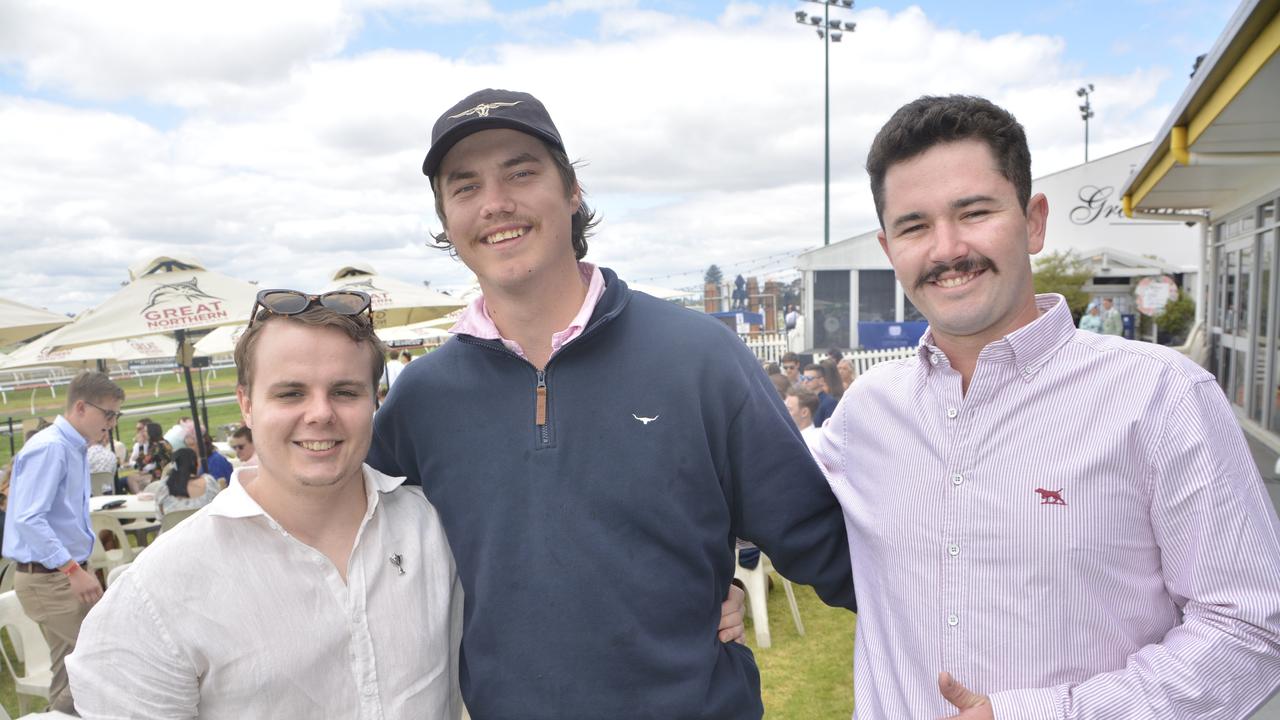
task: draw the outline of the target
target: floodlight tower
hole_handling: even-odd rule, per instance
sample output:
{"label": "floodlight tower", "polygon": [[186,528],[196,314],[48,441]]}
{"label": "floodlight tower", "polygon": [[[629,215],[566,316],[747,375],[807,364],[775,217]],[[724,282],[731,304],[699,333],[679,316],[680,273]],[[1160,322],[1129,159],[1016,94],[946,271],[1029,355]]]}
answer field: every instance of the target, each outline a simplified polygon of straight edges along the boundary
{"label": "floodlight tower", "polygon": [[830,19],[829,11],[832,7],[848,10],[854,6],[854,0],[804,0],[824,6],[822,17],[811,15],[802,10],[795,11],[795,19],[798,24],[816,27],[817,34],[824,44],[824,246],[830,243],[830,103],[829,80],[829,48],[831,42],[840,42],[843,36],[843,31],[853,32],[856,28],[856,22],[844,22]]}
{"label": "floodlight tower", "polygon": [[1084,104],[1079,106],[1085,129],[1085,142],[1084,146],[1085,154],[1085,163],[1088,163],[1089,127],[1089,121],[1094,115],[1089,97],[1095,86],[1091,83],[1077,89],[1077,96],[1084,98]]}

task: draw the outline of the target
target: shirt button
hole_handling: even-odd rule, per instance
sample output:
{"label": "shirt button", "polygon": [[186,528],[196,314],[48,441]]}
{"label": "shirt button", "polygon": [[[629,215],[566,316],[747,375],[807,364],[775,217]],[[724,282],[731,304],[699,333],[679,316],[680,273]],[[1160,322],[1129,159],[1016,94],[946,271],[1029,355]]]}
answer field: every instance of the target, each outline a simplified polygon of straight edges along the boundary
{"label": "shirt button", "polygon": [[948,545],[947,549],[948,553],[952,556],[957,556],[960,551],[959,545],[953,543],[953,544]]}
{"label": "shirt button", "polygon": [[948,418],[952,419],[956,418],[958,414],[958,410],[953,407],[947,409],[946,413]]}
{"label": "shirt button", "polygon": [[930,355],[930,360],[931,364],[936,365],[937,365],[939,361],[936,355]]}
{"label": "shirt button", "polygon": [[961,485],[965,481],[962,475],[957,473],[951,476],[951,482],[957,486]]}
{"label": "shirt button", "polygon": [[1034,372],[1034,368],[1030,367],[1024,367],[1021,372],[1025,375],[1030,375]]}
{"label": "shirt button", "polygon": [[958,616],[954,614],[950,614],[947,618],[947,622],[950,626],[954,627],[958,625],[959,620]]}

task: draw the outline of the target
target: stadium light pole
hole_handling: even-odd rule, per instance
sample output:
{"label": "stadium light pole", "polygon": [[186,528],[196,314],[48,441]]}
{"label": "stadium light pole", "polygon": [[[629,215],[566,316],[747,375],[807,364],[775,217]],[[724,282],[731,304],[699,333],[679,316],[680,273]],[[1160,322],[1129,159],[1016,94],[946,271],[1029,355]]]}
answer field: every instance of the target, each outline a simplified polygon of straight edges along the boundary
{"label": "stadium light pole", "polygon": [[1085,130],[1084,141],[1084,146],[1085,164],[1089,161],[1088,147],[1089,143],[1089,121],[1094,115],[1090,100],[1090,95],[1094,89],[1093,83],[1090,83],[1077,89],[1077,96],[1084,98],[1084,104],[1079,106]]}
{"label": "stadium light pole", "polygon": [[822,18],[800,10],[794,12],[797,24],[813,26],[824,45],[824,246],[830,244],[830,91],[829,50],[831,42],[840,42],[843,36],[843,31],[853,32],[856,28],[856,22],[844,22],[830,19],[829,10],[833,7],[847,10],[853,8],[854,0],[804,0],[823,6]]}

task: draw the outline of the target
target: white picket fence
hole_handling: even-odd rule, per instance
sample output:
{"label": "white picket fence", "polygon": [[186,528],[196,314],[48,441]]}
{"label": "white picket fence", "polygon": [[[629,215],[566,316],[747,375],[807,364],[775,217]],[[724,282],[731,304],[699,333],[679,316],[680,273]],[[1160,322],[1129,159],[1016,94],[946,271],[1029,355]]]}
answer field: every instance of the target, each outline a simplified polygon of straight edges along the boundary
{"label": "white picket fence", "polygon": [[[780,362],[782,357],[788,350],[787,333],[780,331],[775,332],[740,334],[740,337],[761,362]],[[845,353],[844,357],[849,358],[853,364],[857,374],[861,374],[880,362],[910,357],[917,352],[916,347],[876,350],[864,350]]]}
{"label": "white picket fence", "polygon": [[918,352],[917,348],[913,347],[876,350],[867,350],[857,351],[845,354],[844,357],[850,359],[856,372],[855,377],[865,372],[875,365],[885,361],[909,358]]}

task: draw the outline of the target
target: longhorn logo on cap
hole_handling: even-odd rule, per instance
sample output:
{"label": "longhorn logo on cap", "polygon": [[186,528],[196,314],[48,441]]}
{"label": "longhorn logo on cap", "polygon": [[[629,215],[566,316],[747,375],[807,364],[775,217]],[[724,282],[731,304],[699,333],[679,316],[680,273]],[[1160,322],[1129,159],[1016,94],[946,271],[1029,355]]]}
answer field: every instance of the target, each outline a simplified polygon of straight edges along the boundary
{"label": "longhorn logo on cap", "polygon": [[509,107],[519,104],[523,101],[515,101],[511,102],[504,102],[482,103],[470,109],[448,117],[451,119],[455,119],[471,115],[479,117],[487,117],[491,110],[502,107]]}

